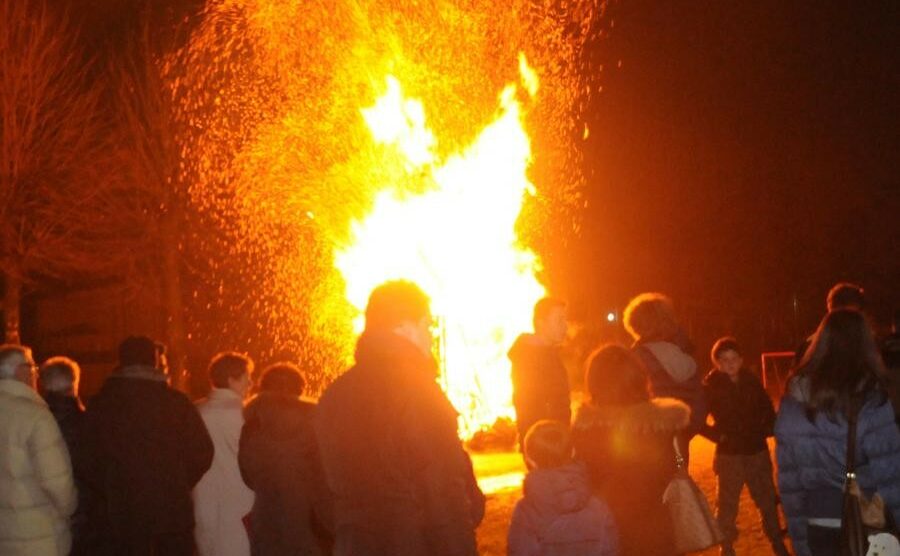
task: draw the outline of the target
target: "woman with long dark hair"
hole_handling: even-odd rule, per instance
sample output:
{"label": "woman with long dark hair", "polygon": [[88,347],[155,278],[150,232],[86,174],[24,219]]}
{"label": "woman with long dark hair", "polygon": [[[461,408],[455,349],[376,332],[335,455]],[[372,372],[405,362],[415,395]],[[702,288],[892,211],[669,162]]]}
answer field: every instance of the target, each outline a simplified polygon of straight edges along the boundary
{"label": "woman with long dark hair", "polygon": [[594,491],[609,507],[614,517],[619,534],[620,555],[625,556],[665,556],[674,554],[671,518],[663,502],[663,494],[675,471],[674,436],[689,425],[690,411],[687,405],[677,399],[651,398],[646,370],[636,354],[624,347],[612,345],[596,351],[588,360],[585,382],[589,399],[579,408],[573,426],[573,440],[576,458],[586,463]]}
{"label": "woman with long dark hair", "polygon": [[794,549],[798,556],[830,556],[839,552],[843,484],[846,472],[847,440],[850,418],[856,417],[856,439],[855,450],[857,480],[866,497],[879,493],[896,522],[900,522],[900,437],[885,390],[886,373],[870,328],[863,315],[858,311],[846,309],[831,312],[822,321],[804,358],[794,372],[781,403],[775,427],[778,480],[783,505]]}

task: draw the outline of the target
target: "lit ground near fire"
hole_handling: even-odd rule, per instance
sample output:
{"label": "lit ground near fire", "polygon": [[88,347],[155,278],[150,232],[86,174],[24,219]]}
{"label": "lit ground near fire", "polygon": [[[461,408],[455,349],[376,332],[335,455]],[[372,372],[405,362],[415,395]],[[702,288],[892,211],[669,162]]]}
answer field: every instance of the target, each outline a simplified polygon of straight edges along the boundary
{"label": "lit ground near fire", "polygon": [[[513,508],[516,502],[521,496],[521,480],[525,470],[519,453],[497,453],[493,454],[474,454],[473,460],[479,483],[487,496],[486,516],[478,531],[479,552],[486,556],[500,556],[506,554],[506,536]],[[759,524],[757,512],[745,488],[742,495],[738,521],[739,537],[735,546],[737,554],[744,556],[759,556],[773,554]],[[691,449],[692,458],[690,473],[714,506],[715,486],[715,477],[712,471],[714,445],[706,440],[698,437],[692,442]],[[717,548],[700,553],[705,556],[718,554]]]}

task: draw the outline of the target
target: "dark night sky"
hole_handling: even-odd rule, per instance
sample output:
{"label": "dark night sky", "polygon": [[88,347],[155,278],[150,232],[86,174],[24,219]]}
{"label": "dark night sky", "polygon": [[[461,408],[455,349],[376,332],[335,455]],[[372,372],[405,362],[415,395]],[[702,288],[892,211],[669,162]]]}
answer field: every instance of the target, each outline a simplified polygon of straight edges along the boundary
{"label": "dark night sky", "polygon": [[900,179],[898,173],[900,82],[899,2],[890,1],[855,3],[761,1],[749,2],[627,0],[615,3],[608,14],[615,23],[609,38],[599,43],[597,58],[603,64],[602,93],[594,97],[588,116],[592,134],[585,145],[590,204],[585,219],[583,239],[567,278],[572,295],[596,306],[621,306],[630,295],[649,289],[670,292],[679,306],[699,319],[715,321],[715,333],[733,332],[725,322],[789,316],[792,296],[799,298],[800,328],[812,326],[822,314],[826,290],[838,279],[856,280],[866,286],[876,319],[885,320],[891,307],[900,306]]}
{"label": "dark night sky", "polygon": [[[603,92],[594,95],[586,116],[592,134],[583,144],[589,199],[580,240],[551,273],[554,288],[591,312],[622,306],[632,294],[647,290],[668,291],[685,314],[709,335],[724,333],[754,334],[753,347],[780,348],[760,332],[764,321],[789,321],[794,295],[800,307],[793,334],[807,332],[822,314],[826,290],[837,280],[855,280],[866,286],[875,319],[884,323],[892,307],[900,307],[900,179],[898,173],[900,82],[900,1],[878,0],[864,3],[768,0],[750,2],[706,1],[615,0],[607,11],[614,28],[590,52]],[[120,34],[142,3],[123,0],[81,0],[96,12],[95,35]],[[179,19],[186,2],[148,2],[163,20]]]}

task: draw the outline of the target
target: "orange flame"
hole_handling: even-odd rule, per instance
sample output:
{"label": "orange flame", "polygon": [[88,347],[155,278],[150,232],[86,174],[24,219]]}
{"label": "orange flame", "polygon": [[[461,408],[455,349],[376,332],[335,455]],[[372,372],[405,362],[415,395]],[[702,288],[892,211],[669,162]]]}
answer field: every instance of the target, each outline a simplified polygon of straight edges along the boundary
{"label": "orange flame", "polygon": [[[534,253],[518,245],[515,227],[526,194],[536,192],[526,175],[531,159],[530,141],[524,127],[515,84],[507,85],[500,94],[498,115],[464,151],[439,160],[435,153],[436,139],[425,124],[425,110],[419,100],[404,98],[399,80],[388,75],[386,91],[373,106],[361,111],[375,141],[392,150],[408,175],[423,182],[425,193],[404,196],[394,184],[389,184],[377,197],[370,216],[352,226],[352,243],[336,253],[335,264],[345,278],[348,299],[361,313],[371,290],[385,280],[402,278],[417,282],[432,298],[432,310],[439,320],[443,387],[461,415],[461,431],[466,437],[500,417],[512,417],[510,372],[506,352],[518,333],[530,328],[532,306],[546,292],[534,276],[540,264]],[[525,90],[533,97],[538,89],[538,77],[520,54],[519,65]]]}

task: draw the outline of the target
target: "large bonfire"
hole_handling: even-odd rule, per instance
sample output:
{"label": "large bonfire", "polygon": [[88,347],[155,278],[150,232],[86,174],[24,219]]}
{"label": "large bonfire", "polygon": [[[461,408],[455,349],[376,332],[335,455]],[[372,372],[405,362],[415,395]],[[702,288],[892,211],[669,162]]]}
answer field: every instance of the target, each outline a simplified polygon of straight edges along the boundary
{"label": "large bonfire", "polygon": [[[442,383],[460,413],[466,434],[511,412],[509,367],[504,355],[516,334],[529,328],[531,306],[543,294],[539,258],[529,246],[541,246],[551,232],[564,234],[572,229],[553,218],[577,205],[580,180],[573,141],[581,127],[575,106],[585,87],[577,72],[578,54],[600,12],[594,0],[540,3],[522,0],[419,3],[287,0],[213,1],[188,46],[169,61],[168,76],[180,103],[185,159],[184,176],[200,219],[219,232],[195,240],[205,282],[218,286],[195,293],[195,338],[239,339],[272,356],[280,348],[300,355],[317,374],[319,388],[352,359],[353,340],[368,293],[386,279],[405,278],[419,283],[432,299],[439,322]],[[211,330],[202,318],[224,313],[242,317],[234,324]],[[255,322],[257,330],[248,336],[246,322]]]}

